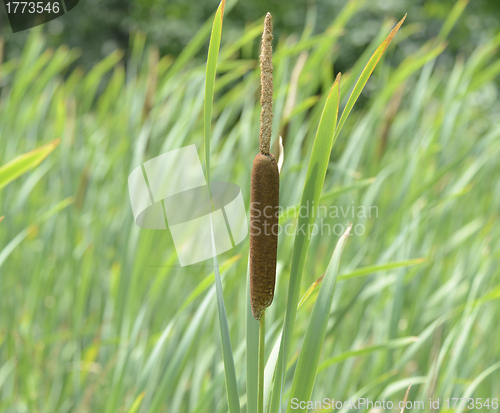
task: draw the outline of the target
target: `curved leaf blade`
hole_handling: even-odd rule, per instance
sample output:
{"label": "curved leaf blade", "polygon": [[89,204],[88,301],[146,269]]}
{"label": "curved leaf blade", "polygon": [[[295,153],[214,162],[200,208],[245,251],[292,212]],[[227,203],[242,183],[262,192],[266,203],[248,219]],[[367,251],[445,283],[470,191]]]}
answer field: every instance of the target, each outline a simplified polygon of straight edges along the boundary
{"label": "curved leaf blade", "polygon": [[[296,235],[294,243],[286,312],[283,330],[283,339],[280,345],[280,350],[276,367],[273,389],[271,399],[270,412],[276,412],[280,410],[282,387],[282,380],[285,371],[287,358],[293,332],[300,291],[301,279],[310,242],[310,225],[315,217],[311,214],[305,217],[299,216]],[[334,134],[337,121],[340,97],[339,91],[341,73],[339,73],[330,91],[322,113],[308,166],[301,204],[305,206],[318,204],[322,189],[333,143]],[[304,232],[301,228],[305,228]]]}
{"label": "curved leaf blade", "polygon": [[60,143],[60,139],[57,139],[43,146],[20,156],[0,167],[0,190],[4,187],[22,175],[40,164]]}
{"label": "curved leaf blade", "polygon": [[393,29],[388,36],[380,45],[373,54],[366,65],[355,85],[341,116],[339,123],[335,132],[334,143],[338,136],[347,118],[374,70],[387,48],[397,33],[406,18],[406,14]]}
{"label": "curved leaf blade", "polygon": [[[296,398],[299,400],[310,400],[316,376],[324,340],[326,335],[327,326],[332,305],[341,255],[348,236],[351,229],[351,224],[340,239],[337,244],[326,272],[325,277],[316,300],[308,326],[305,334],[302,348],[299,355],[292,385],[290,398]],[[288,408],[289,413],[292,409],[290,404]],[[307,408],[299,410],[307,412]]]}
{"label": "curved leaf blade", "polygon": [[[210,184],[210,149],[211,127],[214,94],[217,63],[218,59],[220,46],[224,11],[226,0],[221,0],[214,19],[210,41],[207,62],[205,89],[204,116],[204,146],[206,169],[206,179],[208,183],[208,189],[211,197]],[[228,401],[229,413],[240,413],[240,408],[237,381],[231,344],[226,312],[224,302],[222,286],[218,262],[216,253],[214,250],[213,260],[217,301],[224,367],[226,388]],[[212,248],[214,248],[213,232],[212,228]]]}

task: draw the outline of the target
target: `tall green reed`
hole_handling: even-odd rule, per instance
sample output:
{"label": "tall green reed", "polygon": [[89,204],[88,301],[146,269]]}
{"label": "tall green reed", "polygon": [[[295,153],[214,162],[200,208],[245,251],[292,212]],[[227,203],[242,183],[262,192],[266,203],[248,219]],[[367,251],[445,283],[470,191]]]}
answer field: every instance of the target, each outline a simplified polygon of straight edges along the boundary
{"label": "tall green reed", "polygon": [[[0,156],[3,164],[60,136],[61,144],[44,163],[0,191],[0,203],[5,219],[0,225],[0,252],[10,251],[0,270],[2,292],[0,330],[1,410],[161,411],[220,412],[228,410],[213,271],[201,268],[175,269],[175,251],[167,235],[137,230],[131,222],[125,181],[132,166],[165,150],[200,141],[203,131],[203,91],[207,64],[192,58],[207,42],[213,18],[194,37],[181,58],[151,59],[139,35],[130,43],[135,52],[125,67],[117,52],[91,76],[80,69],[69,69],[79,54],[64,47],[46,53],[42,38],[34,32],[21,57],[1,64]],[[494,258],[498,251],[496,218],[499,136],[495,105],[499,36],[493,36],[470,55],[452,61],[437,59],[459,13],[453,12],[445,23],[447,31],[424,47],[409,50],[420,25],[410,22],[403,26],[380,62],[363,94],[365,104],[354,106],[328,161],[320,206],[377,205],[378,217],[355,217],[339,270],[321,357],[311,397],[398,399],[412,382],[411,400],[472,394],[486,400],[498,385],[498,350],[494,340],[498,330],[498,274]],[[351,1],[324,34],[305,31],[301,36],[276,42],[273,141],[282,133],[286,156],[282,171],[282,204],[299,206],[315,134],[332,82],[339,37],[363,3]],[[261,21],[251,24],[241,37],[222,40],[214,92],[211,143],[211,180],[233,177],[248,195],[248,154],[257,152],[258,70],[253,51],[263,26]],[[247,244],[218,258],[241,410],[254,411],[254,343],[258,324],[242,304],[249,295],[240,277],[247,269]],[[319,277],[329,265],[334,235],[312,235],[304,269],[286,369],[283,404],[289,399],[300,348],[318,295]],[[280,345],[294,237],[280,237],[275,300],[266,312],[268,350],[265,388],[269,394]],[[371,55],[395,24],[387,19],[363,55],[343,77],[339,88],[341,108]],[[43,222],[14,245],[9,243],[59,201],[77,195],[80,207],[69,206]],[[153,98],[147,98],[148,82],[157,72],[157,87]],[[292,213],[281,218],[284,225],[297,223]],[[388,103],[398,104],[394,118],[386,110]],[[357,224],[365,225],[365,235],[354,234]],[[152,101],[151,110],[144,116],[145,99]],[[324,222],[334,227],[340,220],[328,217]],[[294,102],[291,113],[285,110],[287,101]],[[59,56],[50,66],[50,56]]]}

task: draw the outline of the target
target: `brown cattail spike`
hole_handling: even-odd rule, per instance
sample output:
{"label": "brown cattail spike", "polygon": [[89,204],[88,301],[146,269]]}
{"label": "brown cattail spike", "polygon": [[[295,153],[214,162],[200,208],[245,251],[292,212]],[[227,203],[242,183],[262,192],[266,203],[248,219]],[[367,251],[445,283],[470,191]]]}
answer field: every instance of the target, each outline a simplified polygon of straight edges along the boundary
{"label": "brown cattail spike", "polygon": [[274,297],[278,235],[279,195],[279,174],[277,162],[270,152],[270,143],[271,137],[273,96],[272,33],[271,15],[268,13],[265,20],[261,51],[261,84],[262,88],[261,101],[260,151],[254,159],[251,177],[251,204],[250,227],[250,294],[252,315],[258,320],[262,317],[263,312],[271,303]]}
{"label": "brown cattail spike", "polygon": [[270,13],[267,13],[265,20],[261,44],[260,66],[261,68],[261,103],[260,146],[260,152],[265,155],[270,154],[270,145],[272,129],[273,109],[273,73],[272,50],[272,42],[273,38],[272,31],[272,18]]}
{"label": "brown cattail spike", "polygon": [[272,154],[266,155],[259,153],[254,159],[251,177],[251,203],[250,226],[250,293],[252,313],[255,319],[260,319],[263,311],[270,305],[273,299],[275,286],[278,232],[279,200],[279,175],[277,163]]}

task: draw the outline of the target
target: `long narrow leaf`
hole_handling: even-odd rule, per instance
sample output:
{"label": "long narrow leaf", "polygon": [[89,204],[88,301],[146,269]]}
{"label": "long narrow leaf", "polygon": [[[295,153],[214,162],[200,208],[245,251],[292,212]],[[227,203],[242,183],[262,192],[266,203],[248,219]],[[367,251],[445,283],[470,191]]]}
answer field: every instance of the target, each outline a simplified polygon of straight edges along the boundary
{"label": "long narrow leaf", "polygon": [[60,143],[60,139],[57,139],[43,146],[20,156],[0,167],[0,189],[1,189],[20,176],[40,164]]}
{"label": "long narrow leaf", "polygon": [[[301,278],[310,241],[311,230],[309,225],[313,222],[314,214],[309,214],[305,217],[299,217],[293,252],[287,306],[283,331],[283,339],[280,346],[280,351],[276,368],[270,411],[275,412],[279,411],[280,407],[282,388],[282,379],[293,332],[300,290]],[[301,204],[307,207],[311,205],[318,205],[333,143],[333,139],[338,113],[340,72],[331,88],[323,110],[313,147],[306,175],[306,179]]]}
{"label": "long narrow leaf", "polygon": [[[338,277],[338,281],[343,281],[355,278],[357,278],[377,272],[386,271],[404,267],[416,265],[421,263],[426,260],[422,258],[403,261],[399,261],[373,265],[362,267],[347,273],[341,274]],[[326,273],[323,273],[318,279],[313,282],[304,294],[299,303],[298,308],[303,304],[315,289],[322,281]]]}
{"label": "long narrow leaf", "polygon": [[210,149],[211,127],[212,112],[217,64],[221,39],[224,9],[226,0],[222,0],[219,6],[215,16],[211,34],[207,62],[205,89],[204,122],[204,139],[205,151],[206,173],[207,182],[210,183]]}
{"label": "long narrow leaf", "polygon": [[347,118],[374,70],[382,56],[403,23],[406,17],[406,14],[397,25],[392,30],[389,35],[375,51],[369,60],[355,85],[341,116],[339,123],[335,132],[334,143],[338,136]]}
{"label": "long narrow leaf", "polygon": [[379,351],[404,347],[419,340],[419,337],[406,337],[398,339],[391,340],[383,343],[355,350],[350,350],[342,353],[336,356],[329,358],[325,360],[320,364],[318,368],[318,372],[322,371],[326,369],[330,366],[344,361],[352,357],[357,357],[367,355]]}
{"label": "long narrow leaf", "polygon": [[[224,303],[222,286],[213,235],[213,228],[211,225],[212,235],[213,260],[218,310],[221,338],[225,377],[229,411],[231,413],[239,413],[240,409],[239,399],[236,375],[228,325],[226,312]],[[210,187],[210,151],[211,123],[215,82],[217,62],[219,53],[225,4],[225,0],[222,0],[215,15],[210,41],[207,63],[205,90],[204,121],[204,142],[206,170],[206,177]]]}
{"label": "long narrow leaf", "polygon": [[[246,315],[246,372],[247,380],[246,384],[247,390],[247,413],[256,413],[258,405],[258,357],[259,335],[259,323],[253,316],[251,311],[249,282],[249,267],[247,270]],[[270,377],[268,382],[270,384]]]}
{"label": "long narrow leaf", "polygon": [[[310,400],[315,380],[322,348],[325,337],[335,289],[340,260],[345,243],[349,235],[351,224],[340,239],[337,244],[326,272],[325,278],[322,285],[315,303],[309,323],[305,334],[302,348],[298,360],[292,385],[291,398],[296,398],[299,400]],[[302,411],[307,411],[307,407],[299,410]],[[291,412],[291,403],[287,411]]]}
{"label": "long narrow leaf", "polygon": [[[493,365],[489,367],[485,370],[477,377],[474,380],[465,390],[462,396],[468,400],[474,393],[477,388],[481,382],[491,374],[500,368],[500,362],[498,362]],[[460,408],[459,406],[455,412],[460,413],[464,410],[464,406],[460,403]],[[476,399],[479,401],[482,399]]]}
{"label": "long narrow leaf", "polygon": [[0,268],[5,261],[12,252],[30,233],[36,226],[42,224],[42,223],[68,206],[73,203],[74,199],[70,197],[61,201],[40,217],[41,218],[36,219],[34,223],[30,225],[22,231],[5,246],[0,252]]}
{"label": "long narrow leaf", "polygon": [[228,404],[230,413],[240,413],[240,408],[238,390],[235,368],[227,318],[223,296],[222,285],[217,260],[217,255],[213,255],[214,266],[218,311],[222,346],[223,357]]}
{"label": "long narrow leaf", "polygon": [[[371,185],[375,180],[375,178],[367,178],[369,179],[360,180],[348,185],[337,188],[331,190],[321,194],[320,203],[333,198],[339,195],[352,190],[362,188]],[[288,219],[288,218],[297,217],[300,211],[300,204],[295,206],[287,207],[285,211],[280,216],[280,221]]]}

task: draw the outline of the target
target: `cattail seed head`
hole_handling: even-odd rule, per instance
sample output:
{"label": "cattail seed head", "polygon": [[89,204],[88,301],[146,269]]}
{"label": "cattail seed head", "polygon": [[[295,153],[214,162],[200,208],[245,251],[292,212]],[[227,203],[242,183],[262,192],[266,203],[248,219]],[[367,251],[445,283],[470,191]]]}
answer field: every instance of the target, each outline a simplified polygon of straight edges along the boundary
{"label": "cattail seed head", "polygon": [[272,29],[271,16],[268,12],[265,19],[261,48],[261,100],[260,151],[254,159],[251,177],[251,205],[250,228],[250,297],[252,314],[258,321],[262,316],[263,312],[271,303],[274,297],[278,235],[279,193],[279,172],[276,160],[270,152],[270,145],[272,128],[273,84],[272,43]]}
{"label": "cattail seed head", "polygon": [[260,319],[262,313],[271,303],[273,299],[275,286],[278,231],[279,199],[279,175],[277,163],[272,154],[266,155],[259,153],[254,159],[251,177],[251,203],[250,226],[250,293],[252,313],[255,319]]}

